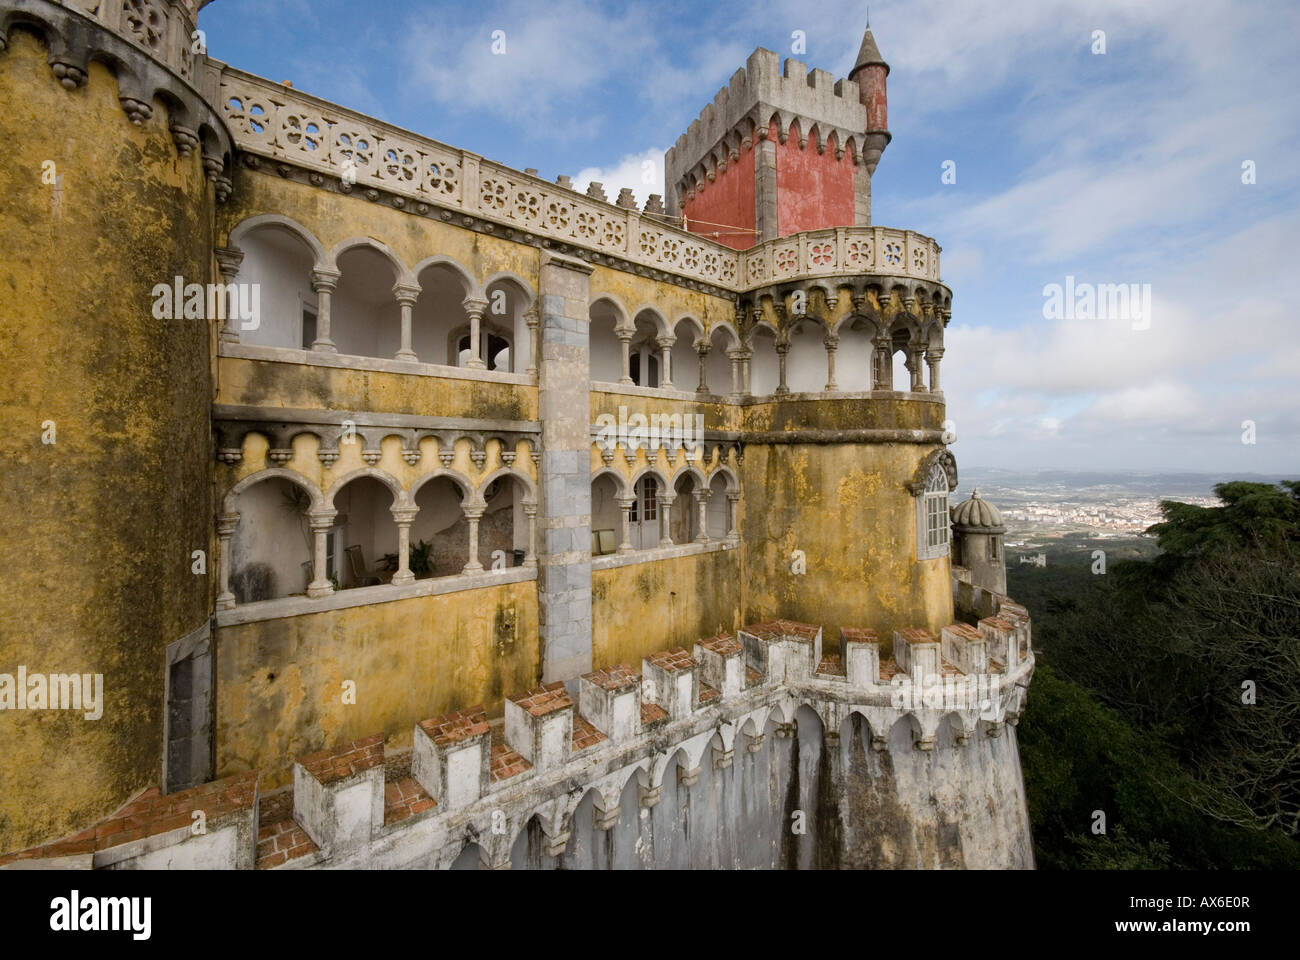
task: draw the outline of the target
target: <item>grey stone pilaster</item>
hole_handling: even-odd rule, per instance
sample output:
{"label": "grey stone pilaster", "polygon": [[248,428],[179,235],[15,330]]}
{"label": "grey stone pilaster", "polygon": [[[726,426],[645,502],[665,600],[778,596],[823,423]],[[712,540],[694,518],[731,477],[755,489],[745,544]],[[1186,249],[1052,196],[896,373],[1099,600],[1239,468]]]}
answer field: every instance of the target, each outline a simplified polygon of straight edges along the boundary
{"label": "grey stone pilaster", "polygon": [[754,150],[755,174],[755,226],[760,242],[776,238],[779,234],[777,193],[776,143],[768,137],[756,142]]}
{"label": "grey stone pilaster", "polygon": [[539,409],[542,431],[541,441],[538,580],[543,682],[571,680],[592,669],[592,646],[589,349],[588,322],[588,285],[592,267],[581,261],[552,254],[546,255],[540,271],[541,327],[541,361],[539,377]]}
{"label": "grey stone pilaster", "polygon": [[864,162],[854,168],[854,186],[855,226],[869,226],[871,222],[871,175]]}

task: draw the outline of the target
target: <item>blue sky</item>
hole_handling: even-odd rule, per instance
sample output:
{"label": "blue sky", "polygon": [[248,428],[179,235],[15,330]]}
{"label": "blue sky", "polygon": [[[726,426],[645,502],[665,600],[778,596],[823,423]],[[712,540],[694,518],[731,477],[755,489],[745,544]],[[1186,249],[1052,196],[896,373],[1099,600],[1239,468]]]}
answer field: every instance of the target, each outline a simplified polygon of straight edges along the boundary
{"label": "blue sky", "polygon": [[[1300,5],[1286,2],[1064,2],[1053,0],[915,0],[871,4],[871,20],[889,75],[890,143],[873,178],[873,221],[932,234],[943,245],[942,276],[955,292],[942,375],[960,463],[980,467],[1169,470],[1300,474],[1300,335],[1292,315],[1300,298],[1300,270],[1293,264],[1300,235],[1300,56]],[[662,193],[662,155],[757,45],[790,56],[793,30],[806,33],[805,63],[844,76],[853,63],[866,15],[865,5],[837,0],[692,3],[356,2],[321,0],[216,0],[200,16],[211,56],[515,167],[602,181],[611,198],[621,186]],[[1152,310],[1147,330],[1127,320],[1053,320],[1044,316],[1044,286],[1078,282],[1151,284]],[[506,55],[490,52],[495,30],[505,31]],[[956,163],[956,184],[939,180],[946,160]],[[1244,161],[1255,163],[1256,184],[1242,184]],[[1242,444],[1243,421],[1253,421],[1256,443]],[[1093,54],[1095,30],[1105,31],[1106,53]]]}

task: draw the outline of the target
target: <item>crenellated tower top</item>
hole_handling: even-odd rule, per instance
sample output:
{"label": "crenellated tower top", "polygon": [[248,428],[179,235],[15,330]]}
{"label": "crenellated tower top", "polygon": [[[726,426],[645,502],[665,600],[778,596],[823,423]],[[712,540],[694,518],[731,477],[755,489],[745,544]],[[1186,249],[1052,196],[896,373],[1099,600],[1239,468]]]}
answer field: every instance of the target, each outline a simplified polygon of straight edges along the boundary
{"label": "crenellated tower top", "polygon": [[783,62],[772,50],[757,49],[665,155],[665,181],[670,215],[684,217],[686,228],[742,250],[756,243],[813,229],[870,224],[870,179],[888,139],[885,78],[889,70],[870,31],[866,29],[855,65],[848,78],[837,80],[829,73],[790,58]]}

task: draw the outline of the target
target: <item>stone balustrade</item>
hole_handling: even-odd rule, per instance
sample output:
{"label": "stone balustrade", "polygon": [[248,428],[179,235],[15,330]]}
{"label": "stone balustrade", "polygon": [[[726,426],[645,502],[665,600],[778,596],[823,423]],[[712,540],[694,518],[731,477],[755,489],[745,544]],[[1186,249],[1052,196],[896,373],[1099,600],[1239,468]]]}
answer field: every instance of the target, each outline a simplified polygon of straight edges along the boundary
{"label": "stone balustrade", "polygon": [[220,109],[241,151],[308,169],[313,184],[325,185],[325,175],[344,192],[360,191],[374,201],[384,192],[393,195],[393,205],[405,208],[409,197],[417,213],[469,225],[479,220],[505,227],[503,237],[567,245],[733,292],[800,277],[866,274],[939,281],[939,247],[935,240],[912,231],[873,226],[836,228],[777,238],[742,252],[670,225],[653,213],[610,203],[499,165],[473,154],[378,121],[304,93],[225,66],[220,83]]}

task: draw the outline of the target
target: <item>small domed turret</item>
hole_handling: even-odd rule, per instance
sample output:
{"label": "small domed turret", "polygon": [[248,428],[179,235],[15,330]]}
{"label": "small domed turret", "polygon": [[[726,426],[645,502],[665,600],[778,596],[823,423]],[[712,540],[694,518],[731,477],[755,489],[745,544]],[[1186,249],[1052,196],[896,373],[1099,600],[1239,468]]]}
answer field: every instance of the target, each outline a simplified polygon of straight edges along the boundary
{"label": "small domed turret", "polygon": [[973,584],[1000,594],[1006,594],[1006,578],[1002,539],[1006,531],[1000,512],[994,505],[981,497],[976,488],[970,498],[954,507],[951,512],[953,539],[953,564],[969,569]]}
{"label": "small domed turret", "polygon": [[977,487],[969,499],[956,506],[952,512],[952,522],[954,526],[961,527],[972,532],[1004,533],[1005,529],[999,510],[991,503],[981,498]]}

